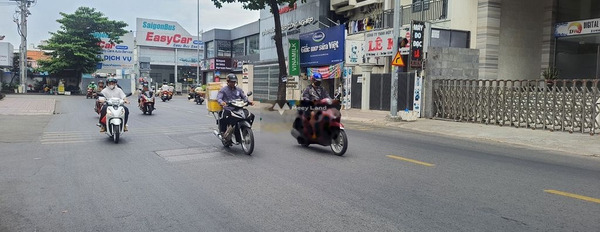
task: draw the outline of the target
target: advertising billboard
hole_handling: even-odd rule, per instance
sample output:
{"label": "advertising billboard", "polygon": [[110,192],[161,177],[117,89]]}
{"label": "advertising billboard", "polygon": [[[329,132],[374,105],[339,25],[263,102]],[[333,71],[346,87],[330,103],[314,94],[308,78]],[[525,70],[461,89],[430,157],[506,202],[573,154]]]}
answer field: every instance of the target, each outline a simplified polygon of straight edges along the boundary
{"label": "advertising billboard", "polygon": [[365,33],[365,55],[368,57],[375,57],[392,56],[396,53],[393,50],[394,42],[393,29],[387,29],[385,30],[373,31]]}
{"label": "advertising billboard", "polygon": [[600,33],[600,19],[589,19],[587,20],[582,20],[578,21],[566,22],[556,24],[555,31],[555,36],[560,37],[578,35],[583,35],[587,34]]}
{"label": "advertising billboard", "polygon": [[13,48],[12,44],[11,44],[7,42],[0,42],[0,67],[12,67],[13,65],[14,48]]}
{"label": "advertising billboard", "polygon": [[99,69],[132,69],[134,66],[134,54],[133,54],[135,43],[134,45],[134,40],[133,33],[129,32],[119,38],[122,42],[117,44],[110,43],[109,40],[108,35],[101,33],[96,33],[93,35],[97,38],[101,39],[99,45],[103,48],[103,52],[100,56],[103,60],[99,65]]}
{"label": "advertising billboard", "polygon": [[342,25],[322,29],[303,34],[300,35],[300,65],[305,67],[308,66],[323,66],[338,63],[344,61],[345,35],[345,24],[340,24]]}
{"label": "advertising billboard", "polygon": [[137,18],[136,25],[136,31],[137,45],[144,46],[190,49],[197,49],[198,44],[202,50],[203,48],[203,42],[198,40],[197,36],[193,36],[176,22],[151,19]]}

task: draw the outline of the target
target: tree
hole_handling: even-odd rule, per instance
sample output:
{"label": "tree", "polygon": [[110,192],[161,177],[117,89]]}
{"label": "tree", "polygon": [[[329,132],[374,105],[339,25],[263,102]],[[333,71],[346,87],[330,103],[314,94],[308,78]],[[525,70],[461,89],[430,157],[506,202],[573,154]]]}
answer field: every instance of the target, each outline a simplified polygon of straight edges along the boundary
{"label": "tree", "polygon": [[214,4],[217,8],[221,8],[223,3],[231,3],[236,1],[242,4],[243,9],[256,10],[260,10],[264,9],[268,6],[270,10],[274,17],[275,29],[275,37],[274,37],[278,59],[279,72],[277,100],[280,101],[284,101],[286,97],[286,87],[281,77],[287,76],[287,71],[285,63],[285,59],[282,40],[281,24],[279,10],[279,5],[284,4],[293,5],[297,0],[212,0]]}
{"label": "tree", "polygon": [[109,20],[103,13],[97,12],[94,8],[84,7],[80,7],[73,14],[59,13],[64,18],[56,20],[61,24],[60,29],[54,33],[50,32],[51,36],[47,45],[39,46],[41,49],[50,50],[50,59],[46,60],[40,60],[39,63],[43,70],[54,74],[66,70],[74,70],[80,76],[84,73],[92,73],[96,71],[97,64],[102,61],[101,55],[103,50],[98,44],[102,41],[95,36],[99,34],[108,36],[111,43],[120,43],[119,37],[123,35],[128,31],[122,29],[127,26],[126,22]]}

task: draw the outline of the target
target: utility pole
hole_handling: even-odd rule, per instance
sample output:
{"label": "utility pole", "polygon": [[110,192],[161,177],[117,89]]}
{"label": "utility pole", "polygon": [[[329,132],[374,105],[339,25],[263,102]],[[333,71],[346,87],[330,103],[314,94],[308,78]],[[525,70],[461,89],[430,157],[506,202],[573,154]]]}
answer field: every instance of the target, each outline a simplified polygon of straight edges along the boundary
{"label": "utility pole", "polygon": [[[398,41],[400,34],[400,30],[402,26],[402,18],[401,5],[400,0],[396,0],[394,1],[393,30],[393,37],[395,41],[393,48],[393,56],[399,51],[399,41]],[[391,91],[391,97],[390,112],[392,117],[396,117],[398,112],[398,102],[397,104],[398,96],[398,83],[400,67],[392,66]]]}
{"label": "utility pole", "polygon": [[197,47],[197,60],[196,79],[196,83],[199,84],[200,84],[200,80],[199,75],[200,69],[199,64],[200,66],[200,5],[199,0],[197,0],[197,41],[198,41],[196,45]]}
{"label": "utility pole", "polygon": [[20,20],[14,19],[17,24],[18,28],[18,32],[21,37],[21,42],[19,50],[20,56],[20,83],[22,90],[22,94],[27,92],[26,86],[27,74],[27,18],[30,13],[28,9],[34,1],[32,0],[10,0],[17,2],[19,8],[20,16]]}

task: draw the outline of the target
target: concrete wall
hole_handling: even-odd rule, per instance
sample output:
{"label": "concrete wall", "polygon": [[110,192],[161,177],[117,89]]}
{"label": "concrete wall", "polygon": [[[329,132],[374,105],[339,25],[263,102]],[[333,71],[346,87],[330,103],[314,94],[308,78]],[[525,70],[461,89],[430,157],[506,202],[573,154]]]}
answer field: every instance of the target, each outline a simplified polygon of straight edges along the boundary
{"label": "concrete wall", "polygon": [[253,35],[258,34],[260,30],[259,27],[259,21],[256,21],[251,23],[232,29],[230,33],[231,40],[235,40],[241,38],[242,38]]}
{"label": "concrete wall", "polygon": [[540,74],[542,51],[542,38],[544,18],[544,4],[549,0],[529,0],[525,1],[519,0],[502,0],[501,10],[499,56],[498,65],[498,79],[516,79],[523,80],[540,79]]}
{"label": "concrete wall", "polygon": [[434,110],[433,97],[433,89],[432,80],[448,79],[479,79],[479,50],[475,49],[453,48],[441,48],[429,48],[429,51],[427,55],[426,71],[424,81],[423,101],[422,105],[423,111],[423,116],[428,118],[433,117]]}

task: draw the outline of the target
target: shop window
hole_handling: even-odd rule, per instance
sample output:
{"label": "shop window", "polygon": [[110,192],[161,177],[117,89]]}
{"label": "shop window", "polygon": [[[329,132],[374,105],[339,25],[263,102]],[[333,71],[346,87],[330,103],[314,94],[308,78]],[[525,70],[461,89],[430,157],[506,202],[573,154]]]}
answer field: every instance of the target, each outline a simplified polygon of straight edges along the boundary
{"label": "shop window", "polygon": [[215,56],[215,52],[214,54],[215,49],[214,45],[214,41],[209,41],[211,42],[206,42],[205,47],[206,45],[206,58],[214,58]]}
{"label": "shop window", "polygon": [[430,41],[430,47],[447,47],[466,48],[470,48],[470,31],[465,31],[453,30],[433,28],[431,32]]}
{"label": "shop window", "polygon": [[222,40],[218,40],[217,43],[217,57],[231,57],[232,55],[232,50],[231,41]]}
{"label": "shop window", "polygon": [[233,57],[245,56],[246,55],[245,50],[245,38],[241,38],[233,41]]}
{"label": "shop window", "polygon": [[260,53],[259,52],[259,38],[258,34],[256,35],[250,36],[246,38],[246,48],[247,54],[245,55],[251,55]]}

